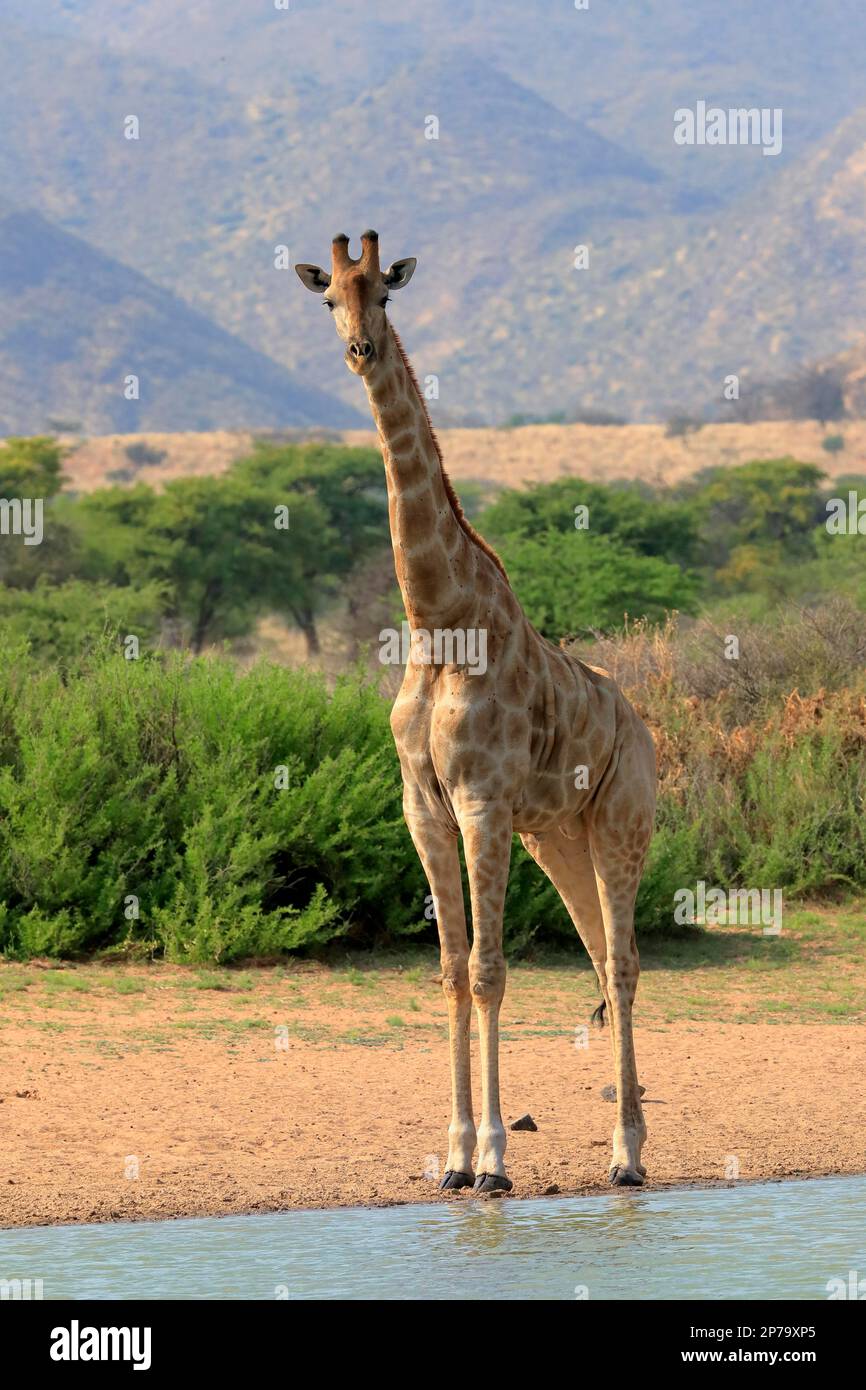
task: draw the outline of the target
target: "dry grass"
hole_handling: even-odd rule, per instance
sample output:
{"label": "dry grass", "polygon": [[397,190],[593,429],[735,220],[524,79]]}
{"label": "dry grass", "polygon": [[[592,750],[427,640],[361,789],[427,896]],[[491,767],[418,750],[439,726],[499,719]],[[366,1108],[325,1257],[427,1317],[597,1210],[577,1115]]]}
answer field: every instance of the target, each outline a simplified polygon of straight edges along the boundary
{"label": "dry grass", "polygon": [[[278,967],[203,970],[166,964],[65,964],[39,962],[0,965],[0,998],[8,1025],[64,1033],[64,1048],[90,1047],[103,1028],[121,1048],[135,1052],[169,1048],[187,1035],[226,1038],[285,1026],[288,1035],[325,1048],[345,1044],[398,1047],[426,1035],[447,1036],[435,948],[418,946],[391,953],[363,954],[328,965],[301,961]],[[713,927],[672,939],[651,939],[642,944],[641,1022],[655,1025],[680,1021],[768,1022],[866,1021],[866,918],[862,906],[855,904],[796,907],[786,914],[781,937],[763,937],[759,928]],[[504,1037],[572,1035],[597,1004],[597,984],[589,962],[576,942],[573,952],[542,953],[537,960],[511,963]],[[158,999],[163,1023],[155,1032],[148,1020]]]}
{"label": "dry grass", "polygon": [[[518,487],[529,481],[547,482],[569,474],[605,483],[614,479],[640,479],[652,485],[673,484],[715,465],[735,466],[757,458],[793,457],[820,465],[831,477],[866,472],[866,420],[853,420],[831,427],[808,421],[769,421],[750,424],[709,425],[682,437],[668,437],[664,425],[589,426],[583,425],[543,425],[512,429],[443,429],[438,432],[449,472],[457,483],[475,479],[506,487]],[[65,465],[70,487],[89,492],[112,481],[142,480],[157,486],[174,477],[219,473],[250,452],[255,435],[250,431],[115,436],[66,441],[71,451]],[[315,437],[374,447],[377,439],[372,429],[341,432],[317,432]],[[165,456],[156,464],[136,467],[127,454],[128,446],[142,443]],[[842,433],[846,448],[832,456],[821,448],[827,433]],[[312,437],[299,431],[285,431],[285,439]],[[120,472],[130,476],[112,480],[108,475]]]}
{"label": "dry grass", "polygon": [[[659,628],[643,620],[628,623],[623,634],[600,636],[589,648],[576,644],[575,649],[586,660],[609,671],[650,720],[663,720],[670,712],[670,702],[689,702],[689,708],[712,705],[720,723],[726,728],[760,718],[772,706],[780,710],[787,700],[788,725],[807,704],[801,693],[813,696],[811,722],[818,722],[821,709],[849,707],[858,725],[866,656],[866,614],[846,597],[838,596],[810,606],[788,605],[766,620],[737,619],[725,626],[713,618],[684,619],[674,614]],[[728,655],[731,636],[739,643],[735,659]]]}

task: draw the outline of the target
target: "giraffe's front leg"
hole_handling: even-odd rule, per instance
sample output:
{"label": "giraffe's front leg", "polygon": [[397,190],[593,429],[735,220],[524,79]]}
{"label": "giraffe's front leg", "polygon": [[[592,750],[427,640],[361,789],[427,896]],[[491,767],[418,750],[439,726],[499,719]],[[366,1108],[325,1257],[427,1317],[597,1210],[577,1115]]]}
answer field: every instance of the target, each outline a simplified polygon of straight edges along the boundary
{"label": "giraffe's front leg", "polygon": [[476,803],[455,808],[463,840],[470,890],[474,944],[469,958],[469,981],[478,1021],[481,1067],[482,1111],[478,1137],[476,1191],[510,1190],[512,1186],[505,1169],[506,1133],[500,1110],[499,1081],[499,1013],[504,994],[506,970],[502,944],[504,903],[509,869],[512,834],[511,808]]}
{"label": "giraffe's front leg", "polygon": [[442,985],[448,1006],[452,1105],[448,1137],[448,1156],[439,1188],[450,1190],[473,1185],[472,1161],[476,1140],[471,1091],[470,1048],[471,1001],[468,966],[469,952],[457,837],[437,822],[423,809],[411,809],[408,796],[404,808],[406,821],[431,889],[440,941]]}

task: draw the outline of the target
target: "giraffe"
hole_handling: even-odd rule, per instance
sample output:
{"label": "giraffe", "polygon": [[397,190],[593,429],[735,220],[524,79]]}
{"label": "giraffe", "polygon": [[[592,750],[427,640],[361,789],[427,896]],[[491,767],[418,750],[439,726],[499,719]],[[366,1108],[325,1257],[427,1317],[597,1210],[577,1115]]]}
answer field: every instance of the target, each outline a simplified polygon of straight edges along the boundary
{"label": "giraffe", "polygon": [[[640,969],[634,931],[634,903],[655,816],[656,762],[652,737],[613,679],[542,637],[526,619],[498,556],[465,518],[448,477],[416,376],[385,310],[389,297],[411,280],[417,261],[409,257],[381,270],[377,233],[368,230],[361,237],[362,254],[353,260],[344,233],[333,239],[331,273],[306,262],[295,267],[306,288],[322,296],[344,345],[346,365],[364,382],[383,453],[395,569],[413,641],[418,634],[486,634],[484,671],[460,662],[410,659],[390,720],[402,772],[404,817],[431,889],[440,941],[441,979],[448,1010],[452,1109],[442,1190],[511,1191],[505,1164],[506,1139],[499,1094],[499,1016],[505,988],[503,913],[514,832],[558,891],[595,967],[603,999],[593,1021],[610,1020],[617,1106],[609,1178],[615,1186],[640,1186],[647,1174],[640,1157],[646,1134],[633,1044],[632,1009]],[[475,1129],[470,1073],[470,1027],[473,1005],[477,1019],[481,1081],[481,1121]],[[472,945],[467,930],[457,837],[462,838],[471,906]]]}

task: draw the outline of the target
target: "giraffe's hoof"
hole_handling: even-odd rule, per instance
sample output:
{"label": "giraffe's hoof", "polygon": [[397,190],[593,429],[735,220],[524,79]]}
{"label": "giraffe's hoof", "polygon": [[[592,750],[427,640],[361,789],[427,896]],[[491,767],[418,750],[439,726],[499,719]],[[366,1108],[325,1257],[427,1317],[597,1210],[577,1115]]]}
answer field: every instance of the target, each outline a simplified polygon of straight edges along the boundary
{"label": "giraffe's hoof", "polygon": [[453,1170],[447,1170],[444,1174],[439,1184],[439,1190],[456,1190],[472,1186],[474,1182],[474,1175],[471,1173],[461,1172]]}
{"label": "giraffe's hoof", "polygon": [[610,1171],[609,1179],[612,1186],[643,1186],[646,1169],[639,1165],[637,1169],[622,1165],[614,1165]]}
{"label": "giraffe's hoof", "polygon": [[511,1191],[513,1186],[512,1181],[504,1176],[493,1173],[478,1173],[475,1179],[473,1191],[477,1193],[488,1193],[496,1191]]}

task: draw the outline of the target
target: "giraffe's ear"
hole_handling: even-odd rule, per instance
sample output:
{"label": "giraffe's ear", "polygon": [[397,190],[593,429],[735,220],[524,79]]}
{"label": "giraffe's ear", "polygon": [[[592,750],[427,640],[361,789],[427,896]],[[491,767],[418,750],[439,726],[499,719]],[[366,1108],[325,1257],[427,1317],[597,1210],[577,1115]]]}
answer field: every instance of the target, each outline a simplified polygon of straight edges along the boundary
{"label": "giraffe's ear", "polygon": [[406,258],[393,263],[384,274],[384,282],[387,288],[396,290],[404,287],[412,277],[417,263],[417,258]]}
{"label": "giraffe's ear", "polygon": [[302,282],[310,291],[321,294],[330,286],[331,276],[319,267],[313,264],[301,263],[294,266],[295,270]]}

